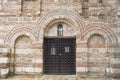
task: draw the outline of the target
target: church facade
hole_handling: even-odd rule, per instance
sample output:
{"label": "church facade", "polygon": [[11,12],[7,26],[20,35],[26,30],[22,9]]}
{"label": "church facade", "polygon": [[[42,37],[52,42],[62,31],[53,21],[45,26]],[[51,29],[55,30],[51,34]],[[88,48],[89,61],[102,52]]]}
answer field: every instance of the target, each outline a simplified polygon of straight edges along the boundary
{"label": "church facade", "polygon": [[67,76],[72,75],[78,77],[105,77],[120,78],[120,8],[119,4],[120,4],[119,0],[1,0],[0,3],[0,78],[6,78],[10,76],[18,75],[36,75],[40,76],[47,75],[63,75]]}

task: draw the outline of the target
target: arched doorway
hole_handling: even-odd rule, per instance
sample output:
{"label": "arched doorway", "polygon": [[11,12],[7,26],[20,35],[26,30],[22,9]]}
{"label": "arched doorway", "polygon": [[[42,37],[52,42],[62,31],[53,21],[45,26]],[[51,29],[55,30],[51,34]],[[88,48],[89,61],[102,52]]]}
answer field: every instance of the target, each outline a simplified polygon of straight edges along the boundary
{"label": "arched doorway", "polygon": [[31,53],[31,49],[30,51],[32,41],[31,40],[28,36],[21,35],[23,36],[19,36],[16,40],[14,45],[15,47],[15,57],[14,64],[15,62],[14,68],[15,74],[26,74],[30,73],[30,70],[27,69],[32,66],[32,56],[30,55]]}
{"label": "arched doorway", "polygon": [[[74,32],[74,28],[67,24],[62,22],[59,22],[55,23],[47,27],[45,32],[44,43],[44,74],[51,75],[72,75],[76,74],[76,68],[75,70],[76,64],[74,63],[76,63],[75,59],[76,39]],[[70,32],[72,32],[73,30],[73,33]]]}
{"label": "arched doorway", "polygon": [[106,55],[106,46],[105,48],[106,45],[104,37],[98,34],[94,34],[91,36],[90,37],[88,40],[88,75],[91,76],[105,76],[106,72],[106,64],[107,66],[106,61],[106,57],[105,59]]}

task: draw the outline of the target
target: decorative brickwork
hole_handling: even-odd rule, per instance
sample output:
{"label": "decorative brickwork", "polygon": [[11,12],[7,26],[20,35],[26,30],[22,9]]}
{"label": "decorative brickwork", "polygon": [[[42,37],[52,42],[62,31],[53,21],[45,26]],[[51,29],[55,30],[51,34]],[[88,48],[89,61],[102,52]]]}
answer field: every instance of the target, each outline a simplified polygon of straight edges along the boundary
{"label": "decorative brickwork", "polygon": [[[60,0],[0,0],[0,78],[4,78],[10,75],[37,75],[42,79],[48,80],[48,79],[52,80],[55,76],[55,80],[60,79],[76,80],[80,80],[81,78],[79,77],[109,77],[116,78],[120,79],[120,24],[120,20],[119,22],[120,14],[120,7],[119,5],[120,1],[116,0]],[[44,37],[46,36],[53,37],[57,37],[57,28],[58,24],[62,24],[63,28],[63,37],[75,37],[76,39],[76,51],[75,56],[76,54],[75,61],[76,66],[75,71],[76,69],[76,74],[71,77],[67,76],[69,75],[59,77],[54,75],[52,75],[53,77],[48,76],[48,77],[44,75],[43,71],[44,67],[43,65],[44,63],[43,58],[44,50],[43,46],[44,42]],[[60,35],[59,38],[61,37]]]}

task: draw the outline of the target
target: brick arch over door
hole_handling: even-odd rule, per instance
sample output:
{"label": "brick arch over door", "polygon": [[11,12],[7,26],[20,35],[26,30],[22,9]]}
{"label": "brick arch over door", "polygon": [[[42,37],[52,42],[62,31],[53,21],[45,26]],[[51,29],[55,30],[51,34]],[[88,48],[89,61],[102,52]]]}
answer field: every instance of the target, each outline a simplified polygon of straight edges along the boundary
{"label": "brick arch over door", "polygon": [[81,16],[78,16],[80,15],[74,12],[69,10],[62,9],[60,10],[55,10],[51,11],[47,14],[42,17],[38,22],[36,28],[36,29],[38,40],[43,39],[43,37],[45,32],[46,26],[47,28],[49,24],[56,20],[64,20],[74,25],[72,26],[75,27],[76,27],[79,32],[79,34],[77,35],[81,36],[83,32],[84,28],[85,25],[84,20]]}
{"label": "brick arch over door", "polygon": [[[75,36],[79,34],[80,32],[79,33],[78,28],[71,23],[70,23],[67,21],[62,19],[60,20],[55,20],[48,25],[47,26],[45,29],[44,36],[57,36],[57,28],[59,24],[62,24],[63,28],[63,36]],[[73,26],[74,26],[74,27],[73,28]]]}

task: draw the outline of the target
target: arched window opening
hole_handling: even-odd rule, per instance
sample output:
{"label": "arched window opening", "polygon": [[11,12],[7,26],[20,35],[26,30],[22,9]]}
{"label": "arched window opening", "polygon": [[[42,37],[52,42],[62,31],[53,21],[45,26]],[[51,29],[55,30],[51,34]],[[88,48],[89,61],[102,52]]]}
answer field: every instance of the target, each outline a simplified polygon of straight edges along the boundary
{"label": "arched window opening", "polygon": [[62,24],[58,24],[57,31],[57,36],[63,36],[63,28]]}

